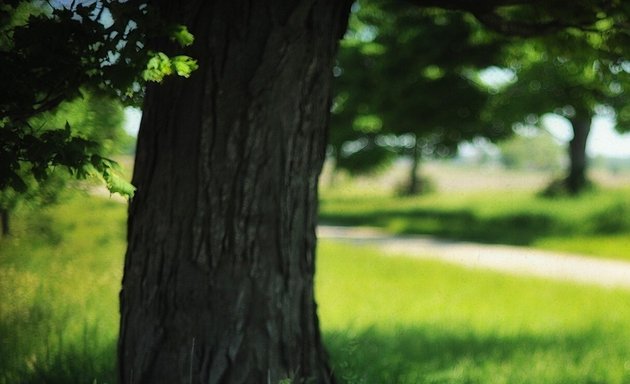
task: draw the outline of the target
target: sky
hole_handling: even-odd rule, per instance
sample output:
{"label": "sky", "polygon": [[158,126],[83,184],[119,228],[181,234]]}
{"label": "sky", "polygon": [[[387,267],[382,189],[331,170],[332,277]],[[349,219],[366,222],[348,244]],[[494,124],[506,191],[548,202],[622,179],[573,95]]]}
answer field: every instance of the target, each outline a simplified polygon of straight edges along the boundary
{"label": "sky", "polygon": [[125,120],[124,127],[127,132],[133,136],[137,136],[138,131],[142,114],[141,109],[131,107],[127,107],[125,110]]}
{"label": "sky", "polygon": [[609,156],[618,157],[630,157],[630,134],[620,135],[613,127],[612,122],[600,121],[596,121],[591,136],[587,145],[587,151],[589,155],[594,156],[601,154],[605,154]]}
{"label": "sky", "polygon": [[[630,158],[630,133],[620,135],[614,128],[614,121],[608,117],[599,116],[594,119],[590,136],[587,145],[587,152],[589,156],[594,157],[602,155],[610,157],[619,157]],[[572,137],[571,129],[567,121],[560,117],[548,117],[545,122],[549,130],[561,143],[566,144]],[[132,135],[137,135],[139,125],[142,113],[139,109],[133,108],[126,108],[125,113],[126,118],[125,129]]]}
{"label": "sky", "polygon": [[[628,133],[622,135],[617,132],[614,127],[614,120],[609,117],[603,116],[596,116],[593,121],[590,135],[587,142],[587,154],[592,157],[603,155],[609,157],[630,157],[630,134]],[[545,122],[548,129],[561,143],[566,144],[573,137],[569,123],[564,119],[560,117],[548,117]]]}

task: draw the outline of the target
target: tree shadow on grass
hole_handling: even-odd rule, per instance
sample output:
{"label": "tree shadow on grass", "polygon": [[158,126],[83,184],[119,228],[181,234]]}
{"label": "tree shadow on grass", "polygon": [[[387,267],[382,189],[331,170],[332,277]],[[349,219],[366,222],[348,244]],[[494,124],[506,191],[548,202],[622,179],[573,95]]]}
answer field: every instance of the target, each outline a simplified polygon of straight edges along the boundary
{"label": "tree shadow on grass", "polygon": [[509,336],[471,334],[464,331],[424,327],[416,327],[385,331],[369,329],[357,334],[341,331],[325,333],[326,344],[330,354],[337,379],[342,383],[575,383],[596,383],[627,382],[630,376],[624,366],[624,356],[613,356],[600,331],[589,331],[582,334],[564,334],[551,337],[525,334]]}
{"label": "tree shadow on grass", "polygon": [[320,213],[320,223],[331,225],[356,226],[373,226],[385,228],[399,234],[424,234],[453,239],[485,243],[523,245],[531,245],[536,239],[562,231],[561,225],[553,217],[538,213],[526,213],[522,212],[508,213],[491,217],[480,217],[469,210],[458,210],[448,211],[428,209],[394,210],[378,210],[365,213],[346,213],[342,214],[326,213]]}

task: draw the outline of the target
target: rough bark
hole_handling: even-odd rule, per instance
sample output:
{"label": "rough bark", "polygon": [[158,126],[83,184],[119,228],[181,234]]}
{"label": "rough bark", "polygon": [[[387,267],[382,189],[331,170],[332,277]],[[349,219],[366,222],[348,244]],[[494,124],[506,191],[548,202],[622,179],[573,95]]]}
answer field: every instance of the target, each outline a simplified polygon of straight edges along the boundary
{"label": "rough bark", "polygon": [[591,118],[575,118],[570,120],[572,127],[574,136],[569,145],[569,152],[570,166],[569,173],[566,180],[566,185],[569,192],[573,194],[577,194],[583,190],[587,184],[587,180],[586,176],[587,166],[586,145],[591,125]]}
{"label": "rough bark", "polygon": [[[295,382],[332,382],[321,342],[313,290],[318,177],[324,160],[330,97],[331,69],[337,43],[344,30],[350,3],[338,0],[253,2],[162,1],[156,4],[166,16],[187,25],[197,40],[189,54],[199,60],[200,68],[188,79],[172,79],[147,88],[133,180],[138,189],[130,207],[128,241],[121,298],[121,325],[119,345],[119,383],[276,383],[288,377]],[[158,42],[153,47],[168,51],[168,43]]]}

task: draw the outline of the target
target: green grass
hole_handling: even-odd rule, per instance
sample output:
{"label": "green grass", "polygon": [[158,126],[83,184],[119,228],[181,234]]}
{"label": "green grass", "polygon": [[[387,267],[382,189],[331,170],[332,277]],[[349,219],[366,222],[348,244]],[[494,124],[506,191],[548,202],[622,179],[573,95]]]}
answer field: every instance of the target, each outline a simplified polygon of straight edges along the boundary
{"label": "green grass", "polygon": [[118,320],[117,296],[121,279],[121,270],[125,239],[125,209],[122,204],[103,199],[73,196],[66,203],[38,212],[18,212],[14,219],[14,238],[0,240],[0,384],[27,383],[93,383],[114,382],[113,369]]}
{"label": "green grass", "polygon": [[630,382],[630,330],[627,325],[630,318],[630,293],[535,279],[515,278],[493,273],[474,271],[438,263],[396,257],[388,258],[368,249],[324,242],[321,246],[317,289],[322,324],[338,376],[349,382],[372,383],[619,383]]}
{"label": "green grass", "polygon": [[530,246],[562,251],[582,253],[611,258],[630,259],[630,190],[597,190],[578,197],[543,198],[530,191],[495,191],[467,193],[445,193],[409,198],[397,198],[381,194],[334,191],[323,191],[319,218],[323,224],[375,226],[397,234],[428,234],[446,238],[471,241]]}
{"label": "green grass", "polygon": [[[434,262],[383,256],[369,249],[324,242],[320,244],[316,287],[323,333],[337,377],[344,383],[630,383],[630,293],[542,280],[507,277],[497,274],[470,270]],[[0,241],[0,384],[31,383],[113,383],[118,315],[118,296],[125,243],[125,205],[96,197],[74,196],[61,205],[38,212],[23,212],[14,219],[15,238]]]}

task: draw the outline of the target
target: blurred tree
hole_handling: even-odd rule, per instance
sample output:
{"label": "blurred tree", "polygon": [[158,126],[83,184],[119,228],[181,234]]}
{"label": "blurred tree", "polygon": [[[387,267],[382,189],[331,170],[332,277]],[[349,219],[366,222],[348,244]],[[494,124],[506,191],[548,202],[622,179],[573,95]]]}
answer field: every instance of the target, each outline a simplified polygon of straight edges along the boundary
{"label": "blurred tree", "polygon": [[375,76],[378,72],[379,58],[384,52],[384,47],[370,41],[374,37],[371,28],[355,16],[350,18],[350,28],[340,46],[333,72],[335,78],[333,84],[335,94],[332,103],[331,127],[329,131],[328,148],[335,168],[345,169],[352,173],[362,173],[370,171],[387,164],[394,158],[395,152],[389,148],[376,144],[376,138],[384,132],[382,118],[377,115],[374,107],[380,97],[377,90],[387,84],[380,83],[381,79]]}
{"label": "blurred tree", "polygon": [[542,130],[528,131],[526,132],[518,132],[508,139],[502,141],[498,144],[501,154],[501,161],[508,169],[518,169],[539,170],[556,172],[562,168],[564,158],[562,148],[547,131]]}
{"label": "blurred tree", "polygon": [[501,47],[500,38],[485,33],[474,18],[464,13],[408,7],[403,4],[383,2],[362,2],[350,23],[351,29],[339,52],[335,84],[336,94],[333,110],[331,133],[333,146],[340,147],[346,142],[363,140],[365,145],[356,147],[355,152],[336,151],[338,165],[353,170],[369,169],[387,159],[380,153],[403,154],[412,158],[406,194],[413,194],[421,191],[418,167],[423,156],[443,156],[454,152],[460,142],[481,136],[495,140],[510,132],[488,129],[481,116],[489,92],[476,80],[476,71],[494,63]]}
{"label": "blurred tree", "polygon": [[562,183],[567,191],[572,194],[579,194],[587,185],[587,165],[586,146],[593,118],[598,111],[608,108],[619,109],[617,126],[619,130],[626,130],[630,127],[627,116],[623,112],[627,106],[625,90],[630,86],[628,74],[618,62],[622,57],[611,60],[611,53],[602,52],[602,45],[593,46],[587,35],[579,34],[563,34],[553,39],[542,39],[515,42],[507,54],[506,63],[516,76],[514,80],[493,97],[492,118],[502,126],[511,125],[515,122],[523,122],[527,124],[540,124],[542,115],[552,113],[565,117],[572,127],[573,136],[568,145],[569,169]]}

